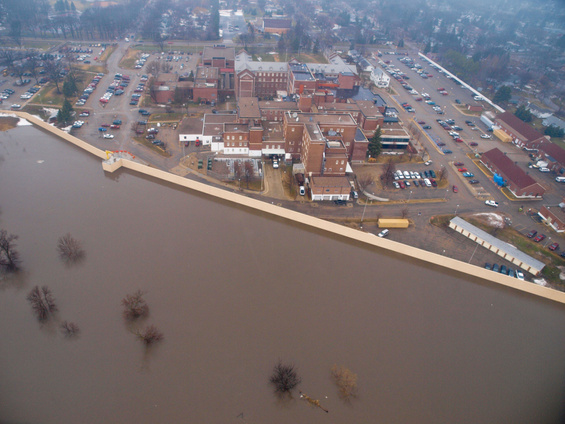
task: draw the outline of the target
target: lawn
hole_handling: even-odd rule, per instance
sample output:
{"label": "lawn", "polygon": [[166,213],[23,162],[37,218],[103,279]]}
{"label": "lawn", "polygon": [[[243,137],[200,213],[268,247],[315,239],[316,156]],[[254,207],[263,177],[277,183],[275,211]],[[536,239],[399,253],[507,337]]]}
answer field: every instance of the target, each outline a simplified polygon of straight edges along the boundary
{"label": "lawn", "polygon": [[98,60],[101,62],[105,62],[116,49],[118,47],[115,45],[111,45],[107,46],[103,54],[100,56]]}
{"label": "lawn", "polygon": [[135,62],[137,61],[140,51],[132,48],[129,48],[119,64],[120,67],[127,69],[135,69]]}
{"label": "lawn", "polygon": [[[48,82],[33,98],[31,103],[37,105],[37,104],[42,105],[60,107],[63,105],[64,97],[62,93],[57,93],[56,85],[52,82]],[[84,89],[90,82],[92,78],[92,75],[82,70],[77,70],[77,85],[78,93],[82,93]],[[71,103],[73,105],[78,96],[76,96],[68,99]],[[63,81],[59,81],[59,87],[62,91]]]}
{"label": "lawn", "polygon": [[183,113],[155,113],[150,116],[150,122],[180,122],[184,115]]}

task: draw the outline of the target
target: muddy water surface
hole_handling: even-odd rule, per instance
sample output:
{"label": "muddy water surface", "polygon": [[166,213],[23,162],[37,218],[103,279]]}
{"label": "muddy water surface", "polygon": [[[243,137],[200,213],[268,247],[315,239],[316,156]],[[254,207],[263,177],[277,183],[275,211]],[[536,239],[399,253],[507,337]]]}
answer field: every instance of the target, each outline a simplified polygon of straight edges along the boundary
{"label": "muddy water surface", "polygon": [[[5,423],[398,423],[556,423],[564,420],[565,376],[565,307],[414,261],[330,237],[127,172],[105,175],[98,160],[33,127],[20,127],[0,134],[0,226],[17,235],[24,270],[20,276],[0,284],[0,422]],[[138,289],[145,290],[151,316],[139,325],[154,324],[166,335],[164,342],[147,352],[121,318],[120,299]],[[61,310],[55,319],[75,321],[82,330],[77,340],[64,340],[53,324],[39,325],[24,297],[34,285],[49,285]],[[299,388],[331,411],[327,414],[295,398],[281,403],[273,395],[267,379],[277,359],[296,364],[303,381]],[[349,404],[340,401],[328,373],[334,363],[347,366],[359,375],[359,397]],[[66,267],[57,259],[56,239],[67,232],[84,242],[86,260],[78,266]]]}

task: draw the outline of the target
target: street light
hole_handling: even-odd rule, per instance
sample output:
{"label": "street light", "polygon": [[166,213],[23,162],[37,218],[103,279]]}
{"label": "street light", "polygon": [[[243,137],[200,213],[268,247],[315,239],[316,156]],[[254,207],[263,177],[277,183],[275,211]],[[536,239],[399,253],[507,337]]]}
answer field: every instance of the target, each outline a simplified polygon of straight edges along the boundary
{"label": "street light", "polygon": [[455,217],[457,214],[457,212],[460,205],[458,203],[456,206],[455,213]]}
{"label": "street light", "polygon": [[445,193],[444,202],[446,199],[447,195],[449,191],[449,189],[446,189],[446,195]]}
{"label": "street light", "polygon": [[365,204],[363,210],[360,226],[362,229],[364,217],[366,209],[367,203],[368,203],[368,199],[365,199]]}
{"label": "street light", "polygon": [[548,241],[546,243],[544,247],[546,247],[550,244],[551,240],[551,237],[548,237]]}
{"label": "street light", "polygon": [[408,202],[410,202],[411,196],[413,192],[411,190],[410,192]]}

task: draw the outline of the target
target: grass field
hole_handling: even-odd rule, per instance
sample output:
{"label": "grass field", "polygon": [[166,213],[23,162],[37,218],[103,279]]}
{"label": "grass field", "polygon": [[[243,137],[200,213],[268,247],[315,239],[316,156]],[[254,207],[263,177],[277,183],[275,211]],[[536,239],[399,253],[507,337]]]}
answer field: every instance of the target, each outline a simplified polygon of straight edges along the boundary
{"label": "grass field", "polygon": [[121,60],[119,64],[119,66],[126,69],[131,69],[129,70],[135,69],[135,63],[138,58],[140,51],[135,49],[129,48],[124,56]]}
{"label": "grass field", "polygon": [[[31,104],[36,104],[57,107],[62,107],[64,100],[64,96],[62,92],[58,94],[56,86],[53,82],[48,82],[32,99]],[[84,89],[90,82],[93,76],[91,73],[81,70],[77,70],[77,85],[78,93],[82,93]],[[73,106],[78,96],[69,98],[69,100]],[[59,81],[59,87],[62,91],[63,81]]]}
{"label": "grass field", "polygon": [[184,114],[182,113],[155,113],[150,116],[149,122],[178,122],[183,118]]}

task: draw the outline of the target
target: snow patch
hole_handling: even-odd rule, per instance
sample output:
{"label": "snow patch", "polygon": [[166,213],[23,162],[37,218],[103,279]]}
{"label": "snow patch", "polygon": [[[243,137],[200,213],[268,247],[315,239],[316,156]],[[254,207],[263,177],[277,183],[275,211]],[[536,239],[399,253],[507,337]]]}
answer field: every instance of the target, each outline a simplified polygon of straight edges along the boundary
{"label": "snow patch", "polygon": [[17,124],[17,126],[28,126],[33,125],[30,122],[22,118],[20,118]]}
{"label": "snow patch", "polygon": [[503,216],[496,213],[488,212],[490,213],[478,213],[474,215],[477,216],[485,217],[489,226],[500,228],[504,227],[504,218]]}

